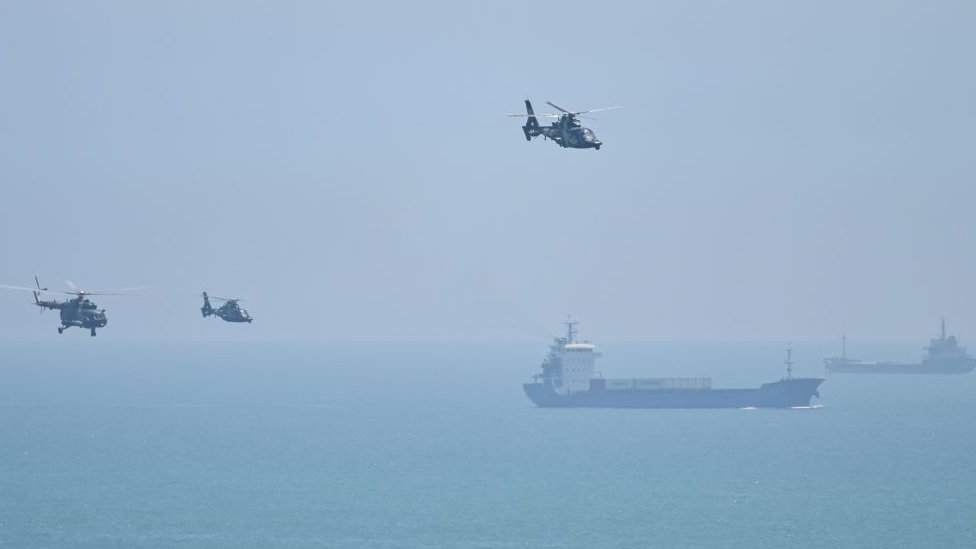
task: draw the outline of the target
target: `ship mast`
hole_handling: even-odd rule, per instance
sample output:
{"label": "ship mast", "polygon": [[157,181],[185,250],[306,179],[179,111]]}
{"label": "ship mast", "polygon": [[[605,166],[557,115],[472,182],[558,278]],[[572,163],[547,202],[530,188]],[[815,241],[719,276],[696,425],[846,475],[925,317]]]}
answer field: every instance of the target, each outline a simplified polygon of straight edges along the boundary
{"label": "ship mast", "polygon": [[576,327],[579,322],[570,315],[568,315],[566,320],[563,324],[567,326],[567,344],[576,343],[577,331]]}
{"label": "ship mast", "polygon": [[792,379],[792,368],[793,362],[791,357],[792,353],[792,343],[788,343],[787,352],[785,363],[787,367],[787,379]]}
{"label": "ship mast", "polygon": [[941,323],[941,339],[945,341],[946,335],[945,324],[945,320],[942,316]]}
{"label": "ship mast", "polygon": [[842,358],[846,360],[846,333],[842,333]]}

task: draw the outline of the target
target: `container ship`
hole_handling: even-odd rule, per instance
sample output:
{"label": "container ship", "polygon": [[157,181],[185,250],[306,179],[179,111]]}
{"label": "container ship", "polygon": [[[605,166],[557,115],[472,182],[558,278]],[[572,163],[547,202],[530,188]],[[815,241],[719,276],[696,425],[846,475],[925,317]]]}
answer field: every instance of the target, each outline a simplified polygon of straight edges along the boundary
{"label": "container ship", "polygon": [[956,374],[972,372],[976,366],[976,359],[967,354],[966,349],[960,346],[956,337],[952,335],[946,336],[945,322],[943,318],[941,326],[941,333],[939,337],[931,339],[929,345],[924,348],[926,352],[920,363],[911,363],[892,361],[869,361],[850,358],[846,357],[846,334],[842,339],[842,352],[840,357],[829,357],[824,359],[827,372],[845,373],[908,374]]}
{"label": "container ship", "polygon": [[595,362],[601,356],[593,343],[577,340],[577,321],[568,318],[566,336],[554,338],[549,352],[542,364],[542,373],[533,376],[533,382],[523,384],[524,392],[532,402],[541,407],[666,408],[786,408],[809,407],[812,397],[819,396],[818,389],[824,378],[793,378],[791,352],[787,351],[787,376],[781,380],[762,384],[759,388],[713,389],[710,378],[665,378],[609,379],[595,375]]}

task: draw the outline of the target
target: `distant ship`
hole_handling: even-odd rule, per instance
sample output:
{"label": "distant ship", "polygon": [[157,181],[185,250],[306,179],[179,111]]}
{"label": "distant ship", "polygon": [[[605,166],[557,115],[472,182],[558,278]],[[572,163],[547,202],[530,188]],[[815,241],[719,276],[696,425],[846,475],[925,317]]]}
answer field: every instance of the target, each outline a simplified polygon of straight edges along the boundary
{"label": "distant ship", "polygon": [[523,388],[529,399],[539,407],[671,408],[780,408],[809,407],[812,396],[819,396],[818,389],[824,378],[793,378],[792,373],[791,349],[787,353],[787,376],[781,380],[763,384],[757,388],[731,389],[712,389],[710,378],[671,378],[607,379],[595,375],[595,360],[601,356],[592,343],[577,341],[576,320],[568,319],[566,336],[555,338],[542,365],[542,373],[534,376],[533,382],[524,384]]}
{"label": "distant ship", "polygon": [[842,355],[838,357],[829,357],[824,359],[828,372],[845,373],[922,374],[955,374],[971,372],[976,366],[976,359],[967,354],[966,349],[960,346],[955,336],[946,336],[945,322],[943,318],[940,337],[931,339],[921,363],[906,363],[894,361],[870,361],[848,358],[846,354],[846,335],[842,340]]}

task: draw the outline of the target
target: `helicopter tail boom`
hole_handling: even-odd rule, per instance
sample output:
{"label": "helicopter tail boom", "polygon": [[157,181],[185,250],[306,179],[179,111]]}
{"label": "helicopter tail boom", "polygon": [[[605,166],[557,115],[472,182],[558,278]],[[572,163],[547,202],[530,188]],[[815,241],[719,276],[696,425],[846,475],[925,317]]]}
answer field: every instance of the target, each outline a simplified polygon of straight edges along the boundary
{"label": "helicopter tail boom", "polygon": [[201,310],[203,316],[205,317],[209,316],[213,314],[213,309],[210,303],[207,293],[203,291],[202,296],[204,299],[204,304]]}
{"label": "helicopter tail boom", "polygon": [[531,141],[532,137],[539,135],[538,128],[539,128],[539,124],[530,101],[525,99],[526,111],[529,114],[526,125],[522,127],[524,133],[527,141]]}

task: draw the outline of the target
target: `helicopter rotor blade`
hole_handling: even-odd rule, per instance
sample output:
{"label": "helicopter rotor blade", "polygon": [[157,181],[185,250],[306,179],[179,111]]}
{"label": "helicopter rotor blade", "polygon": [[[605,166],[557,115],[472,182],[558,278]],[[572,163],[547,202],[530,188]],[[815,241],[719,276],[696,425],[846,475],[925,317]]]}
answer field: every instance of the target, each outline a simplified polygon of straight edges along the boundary
{"label": "helicopter rotor blade", "polygon": [[37,288],[32,288],[0,284],[0,288],[18,290],[29,291],[33,292],[37,292],[40,290]]}
{"label": "helicopter rotor blade", "polygon": [[571,112],[551,102],[547,101],[546,103],[551,106],[564,113],[570,114],[569,113]]}
{"label": "helicopter rotor blade", "polygon": [[210,299],[222,301],[234,301],[238,302],[241,301],[245,301],[244,299],[236,298],[226,298],[215,296],[214,296],[207,294]]}
{"label": "helicopter rotor blade", "polygon": [[16,290],[23,291],[29,291],[35,293],[48,293],[62,295],[77,295],[69,292],[51,291],[45,288],[36,288],[24,287],[8,285],[4,285],[0,284],[0,288]]}
{"label": "helicopter rotor blade", "polygon": [[81,290],[82,291],[71,293],[72,292],[67,292],[68,295],[81,296],[128,296],[132,293],[116,292],[109,292],[99,291],[97,292]]}
{"label": "helicopter rotor blade", "polygon": [[[41,288],[37,275],[34,276],[37,290],[36,292],[32,292],[35,300],[35,304],[40,304],[39,298],[42,291],[46,291],[48,288]],[[44,312],[48,307],[40,307],[40,315],[43,316]]]}
{"label": "helicopter rotor blade", "polygon": [[562,114],[552,113],[543,113],[541,114],[537,113],[533,114],[525,113],[511,113],[506,116],[513,117],[518,117],[522,118],[529,117],[555,118],[558,118],[562,116]]}
{"label": "helicopter rotor blade", "polygon": [[78,288],[72,281],[67,281],[67,284],[72,288],[73,292],[65,292],[69,295],[83,296],[100,295],[127,295],[132,292],[155,288],[155,286],[144,286],[123,288],[119,289],[91,291]]}
{"label": "helicopter rotor blade", "polygon": [[623,108],[623,106],[609,106],[611,107],[606,107],[588,110],[583,111],[579,111],[572,114],[577,114],[577,115],[589,113],[605,111],[615,109]]}
{"label": "helicopter rotor blade", "polygon": [[143,286],[129,287],[110,290],[106,292],[98,292],[106,295],[110,293],[114,295],[119,295],[127,293],[148,290],[158,288],[154,285],[149,285],[147,286]]}
{"label": "helicopter rotor blade", "polygon": [[550,102],[546,103],[562,112],[558,113],[538,113],[534,114],[530,113],[511,113],[507,115],[510,117],[530,117],[555,118],[559,118],[566,115],[575,116],[591,113],[605,111],[614,109],[625,108],[622,106],[612,106],[600,108],[581,111],[570,111],[563,108]]}
{"label": "helicopter rotor blade", "polygon": [[92,293],[83,289],[79,288],[76,284],[69,280],[67,280],[66,283],[72,291],[67,293],[80,297],[88,295],[92,295]]}

